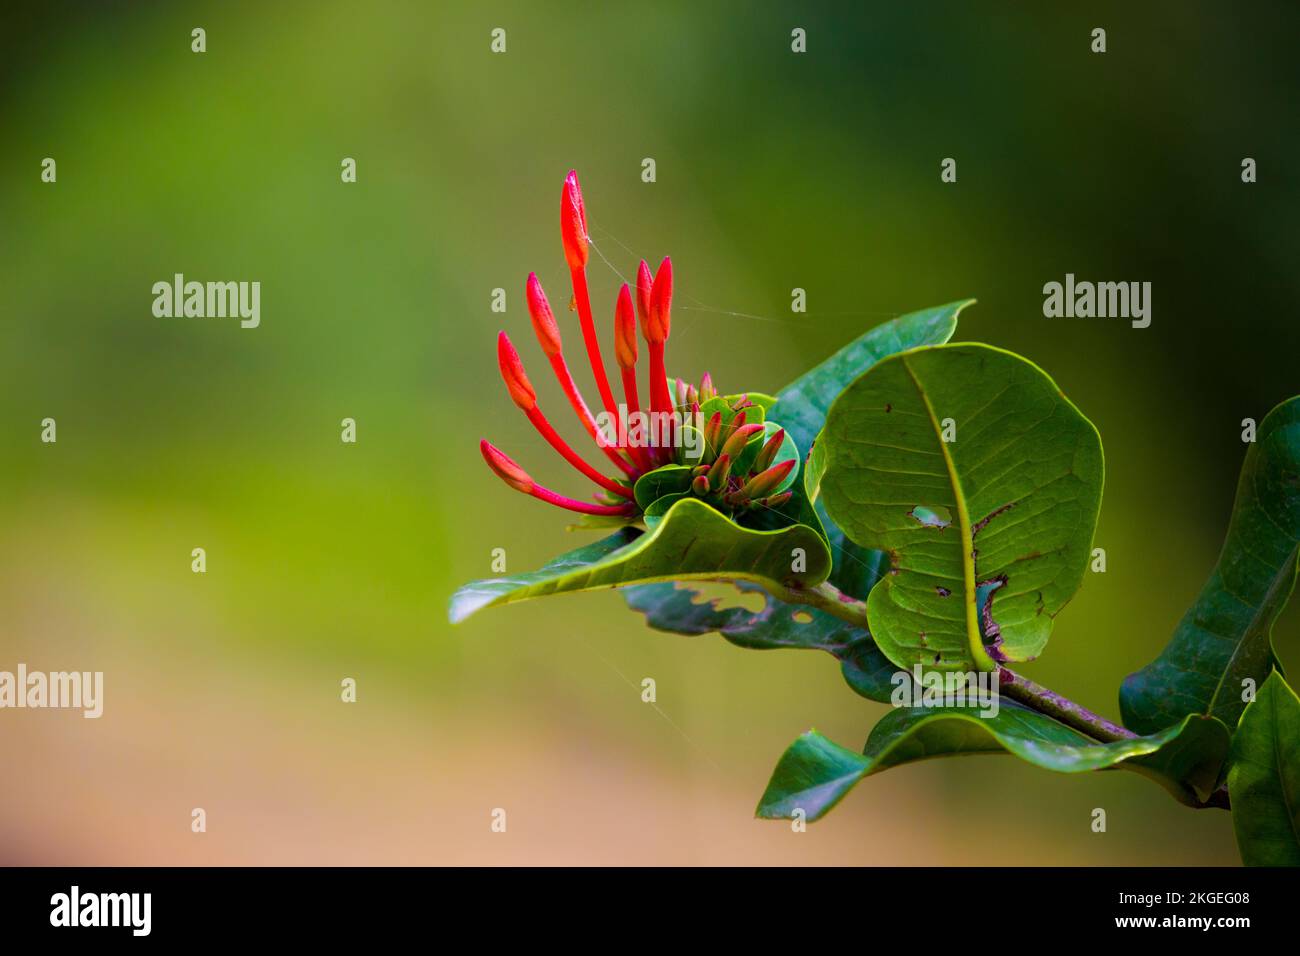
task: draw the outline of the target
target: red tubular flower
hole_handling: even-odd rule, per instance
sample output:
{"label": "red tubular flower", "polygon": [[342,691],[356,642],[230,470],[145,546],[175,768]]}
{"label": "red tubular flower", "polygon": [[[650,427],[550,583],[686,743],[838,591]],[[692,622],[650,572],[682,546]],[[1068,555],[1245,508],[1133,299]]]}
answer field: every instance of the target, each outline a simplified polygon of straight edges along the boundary
{"label": "red tubular flower", "polygon": [[561,213],[561,228],[562,240],[567,263],[571,269],[585,269],[589,257],[587,223],[585,213],[585,208],[576,170],[570,170],[566,177],[562,192]]}
{"label": "red tubular flower", "polygon": [[649,319],[649,309],[653,288],[653,277],[645,260],[641,260],[638,268],[636,292],[636,304],[637,314],[643,330]]}
{"label": "red tubular flower", "polygon": [[604,408],[612,418],[617,419],[617,407],[607,376],[592,315],[585,271],[589,254],[589,239],[584,205],[576,171],[572,169],[566,178],[561,198],[561,234],[574,291],[574,298],[579,315],[584,342]]}
{"label": "red tubular flower", "polygon": [[[648,344],[650,359],[650,397],[651,409],[656,416],[670,414],[676,406],[667,379],[665,363],[665,344],[670,332],[670,314],[672,287],[672,272],[670,259],[665,257],[650,285],[648,301],[642,315],[642,332]],[[648,266],[642,261],[639,273],[648,275]],[[639,293],[643,283],[639,280]]]}
{"label": "red tubular flower", "polygon": [[536,407],[536,394],[523,368],[521,360],[505,332],[501,331],[498,336],[498,362],[502,378],[512,399],[521,410],[527,412]]}
{"label": "red tubular flower", "polygon": [[572,407],[590,436],[610,459],[629,476],[636,476],[636,471],[612,445],[606,443],[601,436],[599,426],[577,387],[562,352],[562,339],[550,305],[539,281],[534,273],[530,273],[526,286],[526,297],[536,336],[553,369],[555,375]]}
{"label": "red tubular flower", "polygon": [[520,359],[507,334],[503,330],[498,337],[498,352],[500,371],[512,398],[536,429],[565,460],[581,473],[603,488],[623,498],[631,498],[631,492],[624,486],[602,474],[578,455],[556,431],[537,405],[535,391],[527,377]]}
{"label": "red tubular flower", "polygon": [[[642,332],[649,346],[650,358],[650,389],[652,410],[656,412],[667,412],[672,410],[673,402],[669,391],[664,359],[665,344],[670,331],[670,312],[672,287],[671,260],[665,257],[652,283],[650,298],[642,317]],[[648,269],[643,262],[642,267],[648,274]]]}
{"label": "red tubular flower", "polygon": [[[639,413],[640,407],[635,367],[638,356],[636,333],[636,321],[630,288],[625,282],[619,290],[615,313],[615,355],[620,368],[627,412],[629,416]],[[634,443],[629,445],[625,443],[624,447],[643,471],[651,470],[655,465],[647,451]]]}
{"label": "red tubular flower", "polygon": [[[626,373],[634,371],[638,355],[636,336],[636,324],[630,289],[625,282],[620,288],[616,304],[615,317],[616,357],[621,370]],[[631,380],[631,388],[627,397],[630,410],[639,408],[639,404],[634,398],[636,391],[635,376]],[[627,385],[626,375],[624,381]]]}
{"label": "red tubular flower", "polygon": [[604,505],[588,503],[565,497],[535,483],[531,477],[512,459],[483,439],[480,443],[481,452],[490,469],[509,485],[519,491],[568,510],[591,515],[631,515],[636,507],[630,503],[622,505]]}

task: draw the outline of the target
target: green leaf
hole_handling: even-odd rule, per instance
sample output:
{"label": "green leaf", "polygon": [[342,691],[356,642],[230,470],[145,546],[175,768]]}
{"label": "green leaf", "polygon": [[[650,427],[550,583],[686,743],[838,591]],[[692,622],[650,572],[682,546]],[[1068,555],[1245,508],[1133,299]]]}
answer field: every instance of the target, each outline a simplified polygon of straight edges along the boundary
{"label": "green leaf", "polygon": [[1226,727],[1215,718],[1188,717],[1182,724],[1151,736],[1103,744],[1092,740],[1053,719],[1002,699],[996,717],[980,717],[978,708],[916,708],[891,710],[873,729],[861,756],[812,731],[799,737],[782,756],[759,803],[756,815],[766,818],[790,818],[801,808],[809,821],[823,816],[862,778],[895,766],[934,757],[969,754],[1010,753],[1041,768],[1068,773],[1114,768],[1132,769],[1154,777],[1186,803],[1212,788],[1230,744]]}
{"label": "green leaf", "polygon": [[756,612],[743,607],[720,608],[718,599],[702,600],[699,590],[667,582],[628,588],[624,595],[630,607],[644,614],[650,627],[687,635],[698,635],[716,631],[733,644],[750,649],[797,648],[823,650],[840,660],[844,677],[853,689],[864,697],[888,703],[896,668],[881,655],[866,632],[826,613],[778,600],[756,585],[738,581],[736,587],[743,592],[756,592],[764,598],[764,606]]}
{"label": "green leaf", "polygon": [[993,670],[998,662],[1036,658],[1047,642],[1055,616],[1077,591],[1086,570],[1102,492],[1103,460],[1098,432],[1040,368],[1012,353],[984,345],[964,344],[920,348],[884,359],[853,383],[834,403],[817,446],[825,466],[819,487],[829,516],[859,545],[888,551],[892,569],[868,597],[868,619],[878,647],[900,668],[919,664],[942,671]]}
{"label": "green leaf", "polygon": [[[813,529],[800,525],[770,532],[742,528],[698,499],[685,498],[675,503],[653,529],[641,534],[629,528],[601,541],[562,555],[536,572],[471,582],[453,594],[448,615],[454,624],[483,608],[562,592],[595,590],[656,581],[723,578],[747,580],[778,590],[784,587],[810,587],[825,580],[831,568],[830,556],[822,539]],[[802,571],[792,571],[792,550],[803,548],[807,564]]]}
{"label": "green leaf", "polygon": [[1270,637],[1273,625],[1294,589],[1300,540],[1300,396],[1275,407],[1261,423],[1242,466],[1232,518],[1218,562],[1200,594],[1157,659],[1125,680],[1119,696],[1124,724],[1141,733],[1172,724],[1188,713],[1211,713],[1234,727],[1244,709],[1243,682],[1250,678],[1259,687],[1277,664]]}
{"label": "green leaf", "polygon": [[667,494],[653,501],[644,511],[643,518],[647,529],[653,529],[662,519],[676,502],[690,496],[689,492]]}
{"label": "green leaf", "polygon": [[1278,672],[1274,672],[1265,680],[1255,700],[1245,707],[1238,729],[1233,738],[1228,780],[1235,834],[1243,862],[1249,865],[1278,866],[1300,866],[1300,700]]}
{"label": "green leaf", "polygon": [[689,490],[691,479],[691,467],[684,465],[668,464],[641,475],[636,482],[633,490],[634,498],[638,506],[644,511],[654,502],[666,495],[680,494]]}
{"label": "green leaf", "polygon": [[976,300],[968,299],[908,314],[876,326],[797,379],[778,393],[776,403],[768,411],[768,417],[782,423],[794,438],[800,451],[805,454],[822,428],[831,405],[842,391],[861,374],[885,357],[920,346],[943,344],[950,339],[956,328],[958,314]]}

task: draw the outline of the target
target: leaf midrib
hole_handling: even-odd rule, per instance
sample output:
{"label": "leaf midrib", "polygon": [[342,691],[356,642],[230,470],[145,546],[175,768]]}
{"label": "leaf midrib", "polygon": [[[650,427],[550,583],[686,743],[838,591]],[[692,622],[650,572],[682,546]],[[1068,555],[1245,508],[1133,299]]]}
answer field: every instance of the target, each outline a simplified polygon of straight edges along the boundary
{"label": "leaf midrib", "polygon": [[962,543],[960,554],[965,592],[964,599],[965,604],[967,639],[971,657],[980,670],[993,671],[997,666],[983,647],[982,632],[979,625],[974,560],[972,556],[973,541],[972,528],[967,501],[952,458],[942,435],[942,429],[927,393],[915,375],[905,354],[900,360],[925,408],[940,449],[954,494]]}

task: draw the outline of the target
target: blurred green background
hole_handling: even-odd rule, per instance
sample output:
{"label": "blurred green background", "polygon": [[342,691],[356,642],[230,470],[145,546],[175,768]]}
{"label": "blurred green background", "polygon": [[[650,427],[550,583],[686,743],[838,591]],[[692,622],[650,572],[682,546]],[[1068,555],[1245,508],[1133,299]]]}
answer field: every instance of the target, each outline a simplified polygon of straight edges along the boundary
{"label": "blurred green background", "polygon": [[[558,307],[568,296],[556,215],[564,172],[580,169],[594,241],[620,273],[671,253],[678,287],[670,367],[695,379],[707,368],[723,388],[773,391],[868,327],[902,312],[975,295],[957,336],[1015,349],[1042,365],[1102,431],[1109,474],[1097,543],[1108,551],[1108,573],[1089,577],[1030,676],[1115,717],[1118,681],[1156,654],[1214,563],[1243,454],[1239,423],[1300,390],[1296,345],[1296,5],[723,4],[221,3],[6,7],[0,39],[0,281],[5,299],[0,334],[0,668],[105,670],[105,717],[45,710],[0,712],[0,861],[11,863],[1236,863],[1228,815],[1185,810],[1136,774],[1052,775],[1007,758],[934,761],[876,776],[807,834],[752,819],[752,809],[782,748],[810,725],[845,743],[861,741],[883,708],[852,695],[824,654],[740,651],[715,636],[687,639],[649,631],[615,594],[573,596],[489,611],[453,629],[444,610],[455,585],[488,574],[492,548],[505,547],[512,572],[580,543],[560,514],[508,490],[486,471],[474,445],[486,435],[559,490],[585,493],[511,405],[495,374],[494,335],[511,329],[548,407],[564,408],[529,333],[522,283],[536,269]],[[1042,317],[1042,285],[1069,272],[1082,279],[1152,281],[1153,323]],[[197,280],[260,280],[263,322],[153,318],[151,285],[178,272]],[[593,299],[607,329],[619,276],[593,256]],[[1295,607],[1278,627],[1282,659],[1300,668]],[[656,678],[659,710],[640,702],[641,678]],[[791,288],[807,289],[808,314],[790,314]],[[341,418],[357,419],[359,443],[339,442]],[[42,418],[57,419],[58,444],[39,442]],[[358,703],[339,702],[342,678],[358,680]],[[190,833],[191,808],[207,810],[208,833]],[[357,159],[358,183],[340,183],[342,158]],[[957,159],[958,183],[940,183],[942,158]],[[208,573],[190,572],[192,548],[207,548]],[[1092,808],[1108,810],[1108,833],[1090,832]],[[1095,26],[1108,30],[1108,53],[1089,52]],[[1259,183],[1240,182],[1245,156],[1258,160]],[[489,311],[493,288],[508,290],[506,315]],[[792,28],[807,30],[807,54],[790,52]],[[45,156],[57,159],[57,184],[39,181]],[[190,52],[192,28],[207,30],[207,53]],[[494,27],[507,30],[507,53],[489,52]],[[488,828],[495,807],[508,811],[506,834]],[[657,182],[641,182],[642,158],[656,159]]]}

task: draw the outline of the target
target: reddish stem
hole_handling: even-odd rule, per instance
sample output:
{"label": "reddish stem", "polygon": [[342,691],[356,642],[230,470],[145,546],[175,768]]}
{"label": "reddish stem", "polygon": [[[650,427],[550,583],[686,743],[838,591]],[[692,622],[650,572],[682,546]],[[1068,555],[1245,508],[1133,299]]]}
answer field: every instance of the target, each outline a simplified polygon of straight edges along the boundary
{"label": "reddish stem", "polygon": [[635,506],[631,504],[617,505],[602,505],[580,501],[557,494],[541,486],[534,484],[528,492],[532,496],[556,506],[572,511],[592,515],[625,515],[629,516],[634,513]]}
{"label": "reddish stem", "polygon": [[629,489],[601,473],[579,456],[555,430],[538,406],[534,406],[526,412],[528,419],[553,448],[572,466],[591,480],[607,490],[624,498],[632,498]]}
{"label": "reddish stem", "polygon": [[[668,388],[665,363],[665,347],[663,342],[648,342],[650,357],[650,384],[651,408],[657,419],[660,413],[671,415],[674,408],[673,401]],[[658,450],[658,459],[662,462],[667,458],[671,450],[673,429],[670,423],[663,433],[667,439],[667,445]]]}
{"label": "reddish stem", "polygon": [[560,352],[550,356],[550,362],[566,396],[589,435],[597,445],[623,472],[631,477],[637,476],[638,472],[619,452],[617,448],[603,443],[600,429],[584,399],[580,393],[564,358]]}
{"label": "reddish stem", "polygon": [[584,343],[589,357],[594,377],[605,409],[613,418],[617,419],[617,408],[605,369],[599,342],[593,320],[587,283],[585,269],[574,268],[570,270]]}
{"label": "reddish stem", "polygon": [[[640,412],[639,394],[634,368],[622,368],[621,374],[628,416],[630,421],[631,416]],[[646,448],[630,442],[631,425],[629,420],[628,429],[629,433],[629,441],[625,444],[625,448],[633,458],[642,472],[652,470],[654,465]]]}

